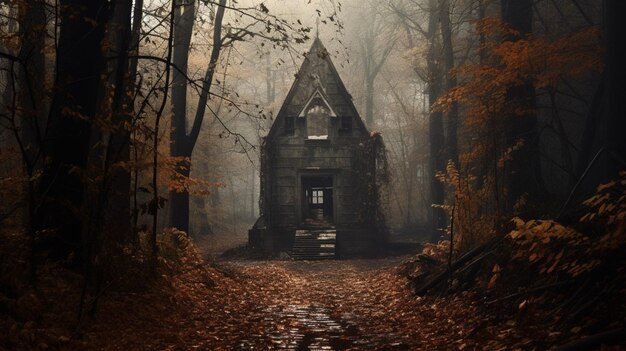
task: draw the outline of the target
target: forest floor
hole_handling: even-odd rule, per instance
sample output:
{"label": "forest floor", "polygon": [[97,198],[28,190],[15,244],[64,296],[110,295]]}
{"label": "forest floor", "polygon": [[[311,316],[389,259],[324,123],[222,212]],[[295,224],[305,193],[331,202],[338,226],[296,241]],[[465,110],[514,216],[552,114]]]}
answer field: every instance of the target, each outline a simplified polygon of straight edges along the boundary
{"label": "forest floor", "polygon": [[[407,256],[383,259],[328,261],[224,261],[211,264],[209,270],[215,286],[196,281],[194,276],[181,276],[173,280],[176,311],[165,312],[169,304],[153,301],[165,309],[150,312],[137,320],[99,323],[97,329],[87,328],[83,346],[96,349],[152,349],[199,350],[232,349],[355,350],[436,350],[461,349],[477,344],[467,338],[479,322],[472,306],[459,307],[463,300],[449,306],[449,301],[415,297],[405,279],[397,274],[396,268]],[[131,328],[124,330],[103,330],[104,325],[125,325]],[[118,318],[103,310],[99,319]],[[141,326],[141,319],[147,323]],[[511,329],[510,325],[501,329]]]}
{"label": "forest floor", "polygon": [[241,238],[232,238],[214,245],[199,244],[203,259],[193,247],[176,267],[166,263],[170,270],[147,289],[139,289],[135,292],[110,290],[103,294],[95,320],[88,316],[76,326],[76,303],[79,299],[80,278],[56,266],[46,267],[41,271],[41,290],[47,293],[31,296],[22,303],[41,307],[21,309],[34,313],[23,315],[21,321],[0,319],[0,327],[9,331],[5,337],[0,337],[0,349],[43,350],[247,350],[254,349],[329,350],[416,350],[485,349],[494,350],[517,349],[547,349],[571,340],[549,326],[524,323],[524,314],[514,318],[497,318],[471,290],[443,297],[433,294],[422,297],[416,295],[408,279],[401,274],[402,266],[411,256],[401,256],[373,259],[313,261],[218,259],[217,253],[239,243]]}
{"label": "forest floor", "polygon": [[467,315],[453,311],[415,297],[408,286],[407,281],[396,273],[396,267],[408,257],[331,261],[280,261],[252,262],[244,261],[223,263],[223,268],[235,274],[250,290],[250,294],[257,302],[257,306],[246,319],[258,320],[258,329],[239,340],[236,346],[243,349],[268,345],[276,349],[315,350],[357,349],[362,350],[389,349],[447,349],[467,346],[460,328],[466,325]]}

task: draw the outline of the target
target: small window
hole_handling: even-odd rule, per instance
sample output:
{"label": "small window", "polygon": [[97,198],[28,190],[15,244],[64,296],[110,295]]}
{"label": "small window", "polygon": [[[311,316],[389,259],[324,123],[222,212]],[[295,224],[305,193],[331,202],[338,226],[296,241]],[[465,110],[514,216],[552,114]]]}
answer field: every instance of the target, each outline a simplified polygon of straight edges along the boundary
{"label": "small window", "polygon": [[284,131],[286,135],[293,135],[295,131],[295,118],[293,117],[286,117],[285,120]]}
{"label": "small window", "polygon": [[342,116],[341,119],[341,125],[339,131],[341,136],[342,135],[347,135],[351,134],[352,128],[352,117],[350,116]]}
{"label": "small window", "polygon": [[324,202],[323,190],[312,190],[312,199],[311,197],[312,204],[323,204]]}

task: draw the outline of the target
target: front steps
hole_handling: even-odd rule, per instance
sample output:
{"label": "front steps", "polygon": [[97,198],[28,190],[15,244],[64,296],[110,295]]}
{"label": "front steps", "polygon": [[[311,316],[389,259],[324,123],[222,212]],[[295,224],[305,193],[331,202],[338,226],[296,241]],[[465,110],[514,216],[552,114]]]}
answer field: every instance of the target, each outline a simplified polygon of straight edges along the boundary
{"label": "front steps", "polygon": [[309,260],[334,259],[336,254],[336,229],[332,228],[326,229],[300,229],[296,230],[294,244],[290,256],[295,260]]}

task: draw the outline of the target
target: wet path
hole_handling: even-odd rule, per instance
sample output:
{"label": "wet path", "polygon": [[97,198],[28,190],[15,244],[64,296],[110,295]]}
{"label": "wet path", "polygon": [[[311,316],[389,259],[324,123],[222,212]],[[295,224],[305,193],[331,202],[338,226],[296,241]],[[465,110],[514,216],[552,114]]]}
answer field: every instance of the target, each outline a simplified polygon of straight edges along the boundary
{"label": "wet path", "polygon": [[[237,343],[237,349],[244,350],[263,348],[279,350],[368,350],[372,349],[407,350],[411,337],[393,330],[393,325],[382,321],[387,317],[382,307],[391,307],[387,298],[392,295],[393,287],[387,288],[388,296],[382,296],[384,285],[389,283],[380,278],[380,274],[388,270],[397,260],[360,260],[358,261],[323,261],[234,263],[233,269],[243,273],[247,284],[252,285],[259,293],[259,309],[253,312],[249,317],[261,326],[257,332],[252,332]],[[372,332],[372,327],[378,325],[391,325],[392,329]]]}
{"label": "wet path", "polygon": [[[266,331],[271,341],[272,348],[279,350],[337,350],[356,346],[356,341],[358,334],[358,327],[333,318],[329,309],[323,306],[299,305],[288,305],[284,306],[274,305],[262,310],[265,315],[264,320],[271,327]],[[254,340],[242,342],[239,346],[244,349],[255,344]]]}

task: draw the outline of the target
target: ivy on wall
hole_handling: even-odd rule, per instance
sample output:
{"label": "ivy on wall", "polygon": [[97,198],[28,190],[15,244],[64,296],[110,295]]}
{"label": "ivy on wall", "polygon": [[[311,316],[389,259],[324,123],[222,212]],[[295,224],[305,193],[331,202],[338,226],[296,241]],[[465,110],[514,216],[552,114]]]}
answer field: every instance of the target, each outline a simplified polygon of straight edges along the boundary
{"label": "ivy on wall", "polygon": [[375,228],[379,237],[384,238],[388,234],[388,230],[386,222],[386,203],[385,199],[386,189],[390,182],[390,174],[386,151],[381,133],[377,132],[372,132],[361,141],[353,147],[353,154],[352,163],[354,183],[354,195],[356,199],[355,203],[363,205],[358,208],[358,221],[367,227]]}

